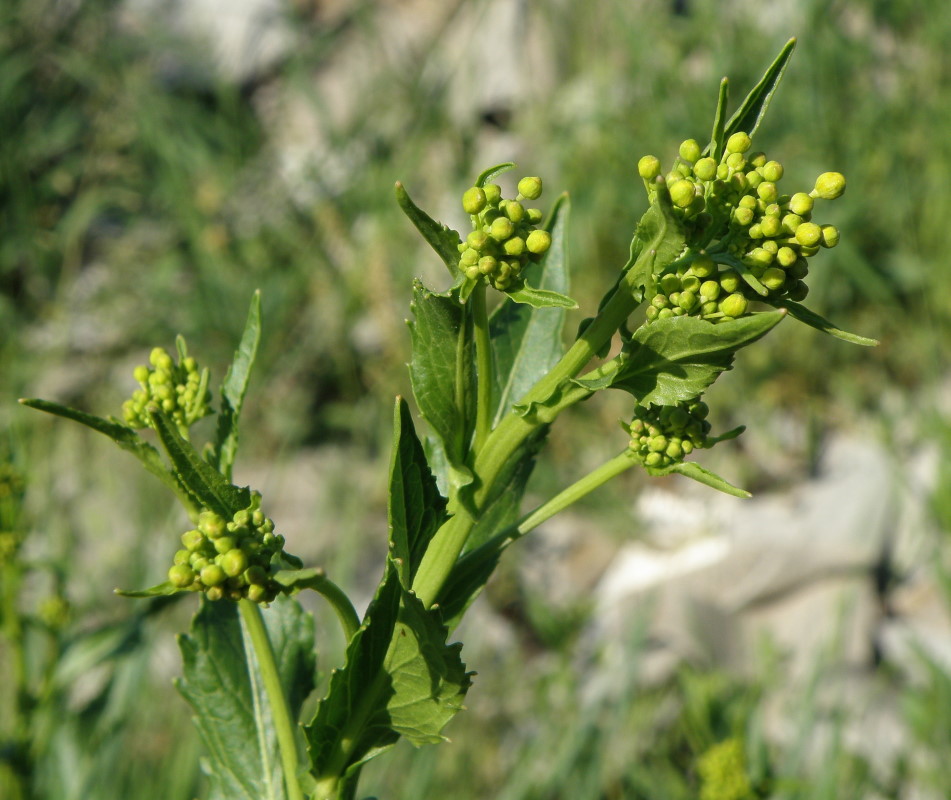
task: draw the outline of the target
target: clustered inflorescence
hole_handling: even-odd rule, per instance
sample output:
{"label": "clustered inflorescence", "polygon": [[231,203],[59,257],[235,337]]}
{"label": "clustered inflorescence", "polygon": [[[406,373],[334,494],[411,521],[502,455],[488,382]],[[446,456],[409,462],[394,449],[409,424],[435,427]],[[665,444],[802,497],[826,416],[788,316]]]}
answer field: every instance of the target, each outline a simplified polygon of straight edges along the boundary
{"label": "clustered inflorescence", "polygon": [[707,420],[708,406],[698,398],[672,405],[637,407],[632,421],[628,427],[631,435],[630,449],[646,467],[664,468],[681,461],[694,450],[709,447],[708,436],[711,426]]}
{"label": "clustered inflorescence", "polygon": [[[809,289],[804,282],[809,270],[807,259],[838,243],[839,233],[833,225],[821,225],[812,221],[816,200],[833,200],[845,192],[845,178],[837,171],[820,174],[811,193],[781,194],[777,186],[784,173],[783,165],[759,152],[750,154],[751,140],[745,132],[738,132],[729,137],[721,160],[703,155],[699,144],[692,138],[681,143],[678,159],[666,178],[674,210],[684,224],[689,251],[676,270],[658,277],[657,293],[649,299],[648,320],[694,314],[713,321],[734,319],[748,313],[750,300],[765,300],[772,303],[786,299],[797,301],[804,299]],[[639,160],[638,171],[651,193],[662,170],[660,160],[648,154]],[[746,273],[766,289],[765,296],[754,289],[741,273]]]}
{"label": "clustered inflorescence", "polygon": [[551,246],[551,237],[549,233],[536,227],[542,219],[542,212],[536,208],[526,208],[521,201],[538,199],[542,192],[542,180],[537,177],[525,177],[518,182],[518,196],[513,200],[502,199],[499,185],[473,186],[464,193],[462,201],[463,209],[472,216],[473,230],[459,246],[460,255],[459,268],[468,278],[475,279],[484,276],[493,287],[503,291],[516,285],[522,270],[529,262],[538,260]]}
{"label": "clustered inflorescence", "polygon": [[258,603],[270,603],[281,591],[282,587],[271,578],[270,567],[273,557],[283,554],[284,536],[274,534],[274,523],[260,511],[260,495],[253,492],[251,506],[235,513],[231,521],[227,521],[213,511],[205,510],[199,515],[197,527],[184,533],[181,538],[184,547],[175,554],[173,566],[168,570],[168,580],[175,588],[204,592],[209,599],[216,600],[226,597],[235,600],[245,598]]}
{"label": "clustered inflorescence", "polygon": [[141,387],[123,404],[122,411],[126,423],[135,428],[153,427],[148,411],[149,407],[158,407],[175,423],[183,436],[187,436],[187,429],[197,420],[211,413],[210,406],[211,394],[207,387],[208,380],[207,371],[200,372],[194,358],[185,355],[178,364],[163,348],[155,347],[150,355],[151,368],[145,365],[136,366],[133,374]]}

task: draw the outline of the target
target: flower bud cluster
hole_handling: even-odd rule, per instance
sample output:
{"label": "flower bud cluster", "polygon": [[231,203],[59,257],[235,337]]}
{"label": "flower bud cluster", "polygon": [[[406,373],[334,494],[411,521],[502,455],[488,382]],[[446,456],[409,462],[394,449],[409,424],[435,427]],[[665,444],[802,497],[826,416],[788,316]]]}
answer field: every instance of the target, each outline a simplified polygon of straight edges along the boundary
{"label": "flower bud cluster", "polygon": [[[840,232],[833,226],[814,223],[813,214],[817,200],[833,200],[845,191],[845,178],[837,171],[820,174],[811,193],[781,194],[778,185],[784,174],[783,165],[760,152],[750,153],[751,138],[742,131],[730,136],[719,162],[703,154],[696,140],[686,140],[680,145],[679,156],[666,179],[675,213],[682,219],[687,235],[687,246],[696,259],[687,267],[662,277],[648,313],[649,320],[673,315],[692,314],[713,320],[732,319],[745,314],[752,299],[801,301],[809,291],[804,281],[809,271],[808,259],[838,243]],[[659,160],[654,156],[644,156],[637,167],[650,192],[656,191],[653,181],[663,171]],[[765,298],[752,289],[731,265],[739,261],[768,292]]]}
{"label": "flower bud cluster", "polygon": [[706,419],[709,409],[705,403],[698,398],[674,405],[637,406],[632,422],[627,427],[631,435],[630,448],[646,467],[663,468],[680,462],[695,449],[701,449],[708,446],[707,438],[711,428]]}
{"label": "flower bud cluster", "polygon": [[155,347],[150,354],[150,366],[138,365],[132,373],[141,386],[122,406],[123,416],[127,424],[135,428],[152,427],[152,422],[147,409],[152,406],[157,406],[175,423],[184,435],[194,422],[212,412],[209,406],[211,394],[207,387],[207,370],[200,372],[194,358],[185,355],[178,364],[163,348]]}
{"label": "flower bud cluster", "polygon": [[179,589],[204,592],[209,599],[216,600],[226,597],[235,600],[246,598],[257,603],[270,603],[283,589],[271,578],[270,568],[272,557],[283,554],[284,536],[274,534],[274,523],[260,511],[260,494],[254,493],[249,507],[235,513],[229,522],[211,510],[201,511],[197,527],[184,533],[181,538],[184,548],[176,552],[173,565],[168,572],[168,581]]}
{"label": "flower bud cluster", "polygon": [[523,201],[537,199],[542,193],[542,179],[535,177],[525,177],[518,182],[518,196],[512,200],[503,199],[499,185],[489,184],[482,187],[473,186],[464,193],[462,201],[463,209],[472,216],[473,230],[458,247],[460,254],[459,268],[470,280],[484,276],[493,287],[503,291],[515,286],[522,270],[530,262],[538,261],[551,245],[551,237],[548,232],[537,228],[542,219],[542,212],[538,209],[524,206]]}

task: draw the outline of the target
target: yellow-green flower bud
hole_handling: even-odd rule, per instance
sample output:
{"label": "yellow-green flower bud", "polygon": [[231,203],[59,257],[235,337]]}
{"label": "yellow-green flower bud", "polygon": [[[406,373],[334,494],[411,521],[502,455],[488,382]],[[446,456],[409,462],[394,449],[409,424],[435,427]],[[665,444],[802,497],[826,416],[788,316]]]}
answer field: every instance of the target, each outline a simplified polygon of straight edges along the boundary
{"label": "yellow-green flower bud", "polygon": [[211,586],[206,590],[205,595],[208,600],[215,602],[221,600],[224,596],[224,591],[222,587],[218,586]]}
{"label": "yellow-green flower bud", "polygon": [[460,263],[463,268],[471,267],[477,263],[480,257],[479,251],[473,248],[469,248],[464,252],[463,252],[460,258]]}
{"label": "yellow-green flower bud", "polygon": [[679,148],[679,155],[684,161],[692,163],[696,162],[701,157],[701,147],[695,139],[689,139],[682,142]]}
{"label": "yellow-green flower bud", "polygon": [[540,177],[523,177],[518,183],[517,190],[525,198],[531,200],[537,199],[542,193],[542,181]]}
{"label": "yellow-green flower bud", "polygon": [[765,202],[770,204],[775,202],[778,196],[778,191],[775,183],[765,180],[756,187],[756,191],[759,197]]}
{"label": "yellow-green flower bud", "polygon": [[715,300],[719,297],[721,291],[721,287],[719,282],[715,280],[707,280],[702,283],[699,289],[700,296],[707,302]]}
{"label": "yellow-green flower bud", "polygon": [[217,553],[222,554],[227,552],[237,546],[237,543],[234,537],[230,536],[223,536],[214,540],[213,543],[214,548]]}
{"label": "yellow-green flower bud", "polygon": [[543,215],[540,209],[534,208],[530,208],[526,210],[528,222],[532,225],[536,225],[540,223],[543,218]]}
{"label": "yellow-green flower bud", "polygon": [[761,266],[766,267],[773,263],[774,255],[765,248],[757,247],[745,255],[744,262],[749,266]]}
{"label": "yellow-green flower bud", "polygon": [[740,227],[747,227],[753,223],[754,213],[751,209],[743,207],[737,207],[733,213],[733,219]]}
{"label": "yellow-green flower bud", "polygon": [[659,279],[659,285],[663,292],[669,296],[681,290],[682,286],[680,278],[674,273],[666,273]]}
{"label": "yellow-green flower bud", "polygon": [[694,199],[695,195],[694,184],[686,179],[677,180],[670,184],[669,189],[672,201],[674,205],[680,208],[686,208],[690,206]]}
{"label": "yellow-green flower bud", "polygon": [[218,586],[223,583],[228,577],[222,568],[217,564],[211,563],[201,569],[200,574],[201,581],[205,586],[210,587]]}
{"label": "yellow-green flower bud", "polygon": [[680,280],[683,291],[688,291],[696,293],[699,289],[701,282],[700,278],[687,272]]}
{"label": "yellow-green flower bud", "polygon": [[512,236],[514,232],[514,224],[506,217],[499,217],[492,222],[489,233],[491,237],[497,241],[501,242],[506,240]]}
{"label": "yellow-green flower bud", "polygon": [[482,274],[477,266],[473,265],[465,268],[464,273],[468,279],[474,279],[478,278]]}
{"label": "yellow-green flower bud", "polygon": [[654,155],[645,155],[639,161],[637,166],[639,175],[646,181],[653,181],[661,172],[661,163]]}
{"label": "yellow-green flower bud", "polygon": [[791,247],[780,247],[776,255],[776,260],[779,265],[784,268],[788,268],[794,265],[798,258],[797,254]]}
{"label": "yellow-green flower bud", "polygon": [[804,221],[800,215],[793,213],[789,213],[782,217],[782,229],[792,236]]}
{"label": "yellow-green flower bud", "polygon": [[801,280],[808,276],[809,270],[808,263],[805,258],[800,256],[792,266],[787,271],[787,273],[790,278]]}
{"label": "yellow-green flower bud", "polygon": [[487,184],[481,188],[486,198],[487,205],[493,206],[497,205],[501,197],[501,187],[497,184]]}
{"label": "yellow-green flower bud", "polygon": [[822,233],[820,243],[823,246],[829,248],[836,246],[839,241],[839,231],[834,225],[825,225],[821,227]]}
{"label": "yellow-green flower bud", "polygon": [[793,213],[800,216],[804,216],[808,214],[813,210],[814,204],[814,199],[808,194],[803,192],[799,192],[792,195],[789,202],[789,210]]}
{"label": "yellow-green flower bud", "polygon": [[719,304],[718,309],[725,315],[733,318],[737,318],[741,316],[747,311],[748,305],[747,299],[740,292],[734,292],[722,300]]}
{"label": "yellow-green flower bud", "polygon": [[503,245],[503,248],[506,254],[512,256],[519,256],[525,251],[526,241],[520,237],[515,236],[505,241]]}
{"label": "yellow-green flower bud", "polygon": [[747,163],[741,152],[731,152],[727,157],[725,162],[728,168],[736,172],[739,172],[745,169]]}
{"label": "yellow-green flower bud", "polygon": [[488,234],[481,230],[476,230],[471,232],[467,235],[466,242],[470,248],[463,248],[463,252],[467,249],[471,248],[480,251],[488,244],[489,239]]}
{"label": "yellow-green flower bud", "polygon": [[756,169],[763,167],[767,162],[767,157],[765,153],[757,151],[751,154],[748,158],[750,165]]}
{"label": "yellow-green flower bud", "polygon": [[745,175],[748,187],[755,189],[764,181],[763,176],[758,172],[754,170],[746,173]]}
{"label": "yellow-green flower bud", "polygon": [[835,172],[827,172],[822,174],[817,178],[813,192],[811,193],[812,197],[816,197],[828,200],[836,199],[844,193],[846,186],[846,182],[845,178],[841,173]]}
{"label": "yellow-green flower bud", "polygon": [[689,313],[696,309],[700,302],[696,294],[689,291],[685,291],[681,293],[677,304],[685,311]]}
{"label": "yellow-green flower bud", "polygon": [[822,231],[819,225],[811,222],[804,222],[796,228],[795,238],[798,243],[806,247],[812,247],[817,245],[820,241],[822,237]]}
{"label": "yellow-green flower bud", "polygon": [[548,231],[540,230],[535,230],[530,233],[525,241],[525,245],[529,252],[538,255],[545,253],[551,247],[551,236]]}
{"label": "yellow-green flower bud", "polygon": [[764,237],[775,237],[782,231],[782,225],[780,219],[774,216],[764,216],[760,221],[760,231]]}
{"label": "yellow-green flower bud", "polygon": [[226,552],[222,557],[220,565],[223,571],[230,577],[235,577],[241,575],[244,571],[248,569],[248,556],[240,549],[236,548]]}
{"label": "yellow-green flower bud", "polygon": [[191,551],[185,549],[181,549],[175,552],[173,559],[173,564],[178,565],[183,564],[187,565],[191,556]]}
{"label": "yellow-green flower bud", "polygon": [[133,372],[134,379],[144,386],[147,385],[149,374],[149,368],[144,365],[138,365]]}
{"label": "yellow-green flower bud", "polygon": [[715,274],[717,270],[716,265],[712,258],[705,254],[701,254],[691,264],[690,271],[699,278],[705,278]]}
{"label": "yellow-green flower bud", "polygon": [[522,204],[515,200],[505,201],[503,210],[506,216],[513,222],[517,224],[522,221],[526,214],[526,209]]}
{"label": "yellow-green flower bud", "polygon": [[193,552],[199,549],[206,540],[205,536],[200,530],[192,529],[181,535],[181,542],[185,548]]}
{"label": "yellow-green flower bud", "polygon": [[734,270],[726,270],[719,277],[719,281],[722,291],[728,293],[736,292],[742,284],[740,277]]}
{"label": "yellow-green flower bud", "polygon": [[493,256],[483,256],[478,263],[478,270],[480,274],[487,275],[493,274],[498,269],[498,262]]}
{"label": "yellow-green flower bud", "polygon": [[782,179],[784,172],[783,165],[776,161],[769,161],[761,167],[763,177],[767,181],[775,183]]}
{"label": "yellow-green flower bud", "polygon": [[777,267],[770,267],[765,270],[759,280],[766,288],[772,291],[777,291],[782,288],[786,279],[786,275],[784,271]]}
{"label": "yellow-green flower bud", "polygon": [[682,458],[684,454],[681,441],[671,441],[668,445],[664,453],[673,460],[678,460]]}
{"label": "yellow-green flower bud", "polygon": [[748,151],[751,146],[751,140],[747,133],[741,131],[735,133],[730,136],[726,144],[726,149],[727,153],[744,153]]}
{"label": "yellow-green flower bud", "polygon": [[693,170],[696,177],[703,181],[711,181],[716,177],[717,171],[717,163],[712,157],[705,157],[698,160],[694,165]]}
{"label": "yellow-green flower bud", "polygon": [[189,566],[182,564],[177,564],[168,569],[168,580],[174,587],[182,589],[191,586],[195,579],[195,573]]}

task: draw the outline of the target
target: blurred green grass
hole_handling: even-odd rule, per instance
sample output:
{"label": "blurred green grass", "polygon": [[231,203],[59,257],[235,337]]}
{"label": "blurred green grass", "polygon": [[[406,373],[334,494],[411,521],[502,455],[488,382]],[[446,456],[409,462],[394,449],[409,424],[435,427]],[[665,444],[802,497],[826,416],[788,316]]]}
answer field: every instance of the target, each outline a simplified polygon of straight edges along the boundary
{"label": "blurred green grass", "polygon": [[[669,162],[682,138],[706,136],[721,74],[740,96],[790,35],[800,35],[798,50],[756,144],[787,166],[786,185],[808,188],[817,173],[832,168],[846,173],[850,190],[828,215],[844,235],[810,275],[810,305],[842,326],[882,339],[875,351],[850,347],[793,324],[752,351],[717,389],[718,416],[739,421],[779,410],[815,432],[799,457],[808,472],[824,428],[869,415],[889,431],[908,423],[894,409],[924,414],[912,436],[925,443],[950,427],[941,408],[921,408],[946,380],[951,308],[947,291],[951,204],[951,63],[946,56],[951,8],[939,3],[813,0],[750,12],[744,3],[525,3],[524,30],[537,30],[550,55],[545,72],[512,75],[512,107],[483,108],[477,91],[456,113],[458,86],[472,90],[492,53],[492,6],[482,0],[459,4],[408,55],[387,46],[392,35],[376,2],[357,3],[329,27],[302,2],[287,10],[298,37],[292,51],[256,83],[212,79],[198,47],[123,23],[118,0],[7,0],[0,7],[0,418],[15,460],[30,479],[26,504],[32,560],[48,565],[42,586],[58,586],[73,608],[66,629],[36,635],[30,664],[51,670],[92,629],[126,620],[127,606],[102,606],[117,579],[148,582],[179,519],[146,478],[130,477],[124,459],[87,435],[13,407],[15,396],[43,394],[105,415],[132,389],[131,367],[181,331],[221,378],[254,288],[263,290],[266,333],[245,421],[245,458],[289,458],[301,448],[335,441],[384,464],[391,396],[408,390],[406,317],[411,277],[442,280],[435,257],[424,248],[392,200],[392,182],[403,179],[418,203],[451,221],[457,197],[497,149],[546,181],[548,199],[563,188],[572,192],[571,252],[577,297],[590,308],[627,254],[631,230],[646,204],[633,164],[648,151]],[[666,686],[641,691],[633,665],[611,707],[578,705],[586,670],[572,661],[574,619],[535,619],[546,646],[540,655],[518,647],[500,655],[474,637],[471,660],[490,664],[475,686],[472,712],[451,726],[456,745],[412,754],[407,747],[370,768],[367,787],[387,797],[696,797],[696,759],[725,737],[742,736],[756,755],[756,697],[777,675],[748,679],[687,670]],[[44,711],[62,730],[36,729],[49,778],[35,797],[192,797],[198,789],[197,746],[183,702],[168,699],[154,664],[177,670],[169,633],[185,626],[181,610],[143,624],[140,638],[88,706],[53,692]],[[835,738],[825,759],[806,768],[790,753],[766,752],[760,789],[790,797],[899,796]],[[308,106],[335,161],[298,176],[306,192],[284,181],[275,127],[260,98],[270,89]],[[330,112],[312,77],[334,65],[355,38],[380,57],[379,72],[355,97],[343,123]],[[570,479],[578,447],[613,427],[624,403],[610,399],[553,433],[554,462],[538,476],[542,486]],[[379,556],[383,530],[364,530],[356,509],[327,506],[322,525],[346,533],[323,555],[345,585],[367,569],[353,558],[362,546]],[[901,687],[920,748],[951,724],[946,673],[933,664],[923,685]],[[611,525],[642,481],[631,477],[585,509]],[[947,530],[948,475],[943,471],[935,491],[937,524]],[[194,69],[199,81],[162,72],[169,55]],[[23,598],[23,619],[32,618],[50,588]],[[451,30],[468,30],[468,44],[446,55]],[[110,547],[116,515],[125,520],[121,548]],[[339,642],[330,640],[323,668],[336,662]],[[939,792],[947,776],[938,765],[931,780]],[[142,779],[167,773],[168,784]]]}

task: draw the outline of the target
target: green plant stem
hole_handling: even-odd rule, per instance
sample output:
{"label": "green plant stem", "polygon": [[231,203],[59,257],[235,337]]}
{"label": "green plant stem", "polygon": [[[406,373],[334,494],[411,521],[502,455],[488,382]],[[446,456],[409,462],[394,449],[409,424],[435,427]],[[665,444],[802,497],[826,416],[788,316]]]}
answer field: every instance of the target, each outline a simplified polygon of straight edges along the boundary
{"label": "green plant stem", "polygon": [[537,508],[519,522],[513,540],[522,536],[599,487],[637,464],[637,460],[628,448],[623,452],[589,473]]}
{"label": "green plant stem", "polygon": [[[598,315],[552,370],[533,387],[520,402],[519,406],[530,409],[524,415],[515,412],[508,414],[490,434],[476,457],[473,471],[476,477],[472,506],[479,509],[505,465],[530,434],[540,426],[551,422],[565,408],[587,394],[568,393],[562,402],[551,402],[563,385],[578,374],[613,336],[637,305],[633,289],[623,282]],[[432,605],[464,548],[476,519],[463,502],[446,524],[436,532],[420,564],[412,588],[426,606]]]}
{"label": "green plant stem", "polygon": [[329,603],[337,616],[343,631],[348,643],[360,628],[360,619],[350,599],[340,587],[324,575],[320,575],[311,585],[313,589],[324,597]]}
{"label": "green plant stem", "polygon": [[279,748],[288,800],[305,800],[298,779],[298,757],[294,723],[291,718],[275,660],[273,648],[265,626],[260,608],[246,598],[238,602],[240,612],[248,632],[260,670],[262,680],[269,703]]}
{"label": "green plant stem", "polygon": [[480,452],[491,430],[491,419],[494,408],[492,397],[494,375],[486,303],[486,281],[480,280],[474,289],[471,296],[475,346],[476,350],[477,390],[476,421],[474,447],[475,454]]}

